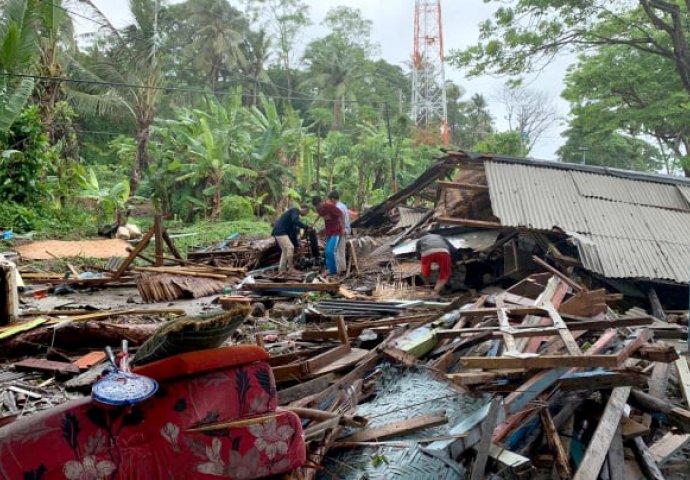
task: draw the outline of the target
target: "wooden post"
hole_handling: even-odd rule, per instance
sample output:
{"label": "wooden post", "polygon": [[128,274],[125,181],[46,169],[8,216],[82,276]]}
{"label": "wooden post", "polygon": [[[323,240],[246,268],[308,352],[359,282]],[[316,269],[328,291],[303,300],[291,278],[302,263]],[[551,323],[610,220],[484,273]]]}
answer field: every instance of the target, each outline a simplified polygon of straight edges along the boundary
{"label": "wooden post", "polygon": [[163,234],[162,215],[156,214],[154,218],[154,225],[155,247],[155,265],[159,267],[164,265],[164,260],[163,241],[164,243]]}
{"label": "wooden post", "polygon": [[492,439],[502,402],[501,398],[494,397],[491,402],[489,411],[481,426],[481,438],[479,443],[475,448],[477,454],[472,469],[471,480],[483,480]]}
{"label": "wooden post", "polygon": [[6,325],[11,323],[17,319],[19,315],[19,299],[17,289],[17,275],[16,268],[12,262],[0,261],[0,325]]}
{"label": "wooden post", "polygon": [[595,480],[598,476],[612,441],[618,429],[622,413],[631,392],[631,387],[618,387],[613,390],[600,421],[588,446],[583,459],[574,477],[575,480]]}
{"label": "wooden post", "polygon": [[564,480],[572,478],[572,473],[568,458],[568,452],[564,447],[552,418],[547,408],[544,408],[540,413],[540,417],[544,433],[548,444],[555,456],[556,464],[556,468],[560,478]]}
{"label": "wooden post", "polygon": [[343,315],[337,317],[338,336],[341,343],[345,345],[349,345],[350,344],[347,330],[347,326],[345,322]]}

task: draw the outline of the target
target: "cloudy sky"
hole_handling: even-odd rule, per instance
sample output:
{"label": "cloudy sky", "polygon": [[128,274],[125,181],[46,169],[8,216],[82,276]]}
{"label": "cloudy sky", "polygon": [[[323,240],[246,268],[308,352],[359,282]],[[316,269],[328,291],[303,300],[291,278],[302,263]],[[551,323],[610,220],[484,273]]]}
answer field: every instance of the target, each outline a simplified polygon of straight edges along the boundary
{"label": "cloudy sky", "polygon": [[[394,64],[401,64],[411,57],[413,45],[414,0],[304,0],[310,7],[310,13],[315,25],[309,29],[307,39],[320,36],[324,32],[318,25],[329,9],[341,4],[360,9],[365,17],[373,21],[373,40],[379,44],[381,57]],[[442,0],[444,32],[446,50],[465,47],[477,41],[479,23],[491,16],[493,6],[485,4],[483,0]],[[560,99],[563,77],[570,58],[564,57],[536,75],[526,76],[531,88],[542,90],[552,97],[561,120],[555,123],[535,147],[531,155],[536,158],[555,159],[555,152],[564,141],[560,136],[568,109],[567,103]],[[459,69],[446,66],[446,76],[465,88],[468,97],[477,92],[485,95],[490,103],[490,108],[499,128],[507,128],[504,109],[496,99],[496,93],[505,79],[486,77],[467,80]],[[126,25],[129,19],[128,0],[95,0],[95,2],[117,27]],[[78,27],[80,31],[94,30],[95,25],[81,19]]]}

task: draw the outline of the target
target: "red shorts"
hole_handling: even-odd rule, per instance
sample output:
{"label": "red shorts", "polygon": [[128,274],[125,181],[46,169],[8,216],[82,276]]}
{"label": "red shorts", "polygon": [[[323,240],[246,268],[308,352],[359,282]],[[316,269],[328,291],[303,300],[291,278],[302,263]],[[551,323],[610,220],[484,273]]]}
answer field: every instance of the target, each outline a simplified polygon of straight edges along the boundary
{"label": "red shorts", "polygon": [[446,280],[450,278],[451,272],[451,257],[449,253],[445,252],[438,252],[427,255],[421,257],[421,273],[423,277],[429,277],[431,272],[431,264],[437,264],[439,269],[438,280]]}

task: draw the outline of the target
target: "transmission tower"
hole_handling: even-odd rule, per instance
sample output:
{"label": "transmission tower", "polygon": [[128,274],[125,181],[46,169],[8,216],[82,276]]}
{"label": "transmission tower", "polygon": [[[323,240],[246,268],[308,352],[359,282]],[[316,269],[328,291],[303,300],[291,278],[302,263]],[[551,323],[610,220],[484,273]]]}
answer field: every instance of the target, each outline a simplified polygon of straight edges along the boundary
{"label": "transmission tower", "polygon": [[449,135],[447,117],[447,107],[445,79],[442,16],[440,0],[415,0],[414,46],[412,80],[412,109],[411,116],[417,126],[428,130],[439,128],[445,144],[448,145]]}

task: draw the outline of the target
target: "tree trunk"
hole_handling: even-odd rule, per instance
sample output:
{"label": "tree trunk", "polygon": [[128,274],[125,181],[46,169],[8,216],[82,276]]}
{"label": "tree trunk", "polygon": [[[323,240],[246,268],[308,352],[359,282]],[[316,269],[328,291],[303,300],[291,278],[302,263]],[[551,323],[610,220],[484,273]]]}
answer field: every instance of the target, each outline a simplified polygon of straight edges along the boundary
{"label": "tree trunk", "polygon": [[148,118],[137,120],[137,131],[136,135],[137,143],[137,148],[136,157],[130,177],[130,194],[135,195],[137,189],[140,181],[141,174],[148,168],[150,159],[149,158],[148,147],[150,131],[151,120]]}
{"label": "tree trunk", "polygon": [[213,197],[213,202],[212,221],[217,221],[220,219],[222,210],[221,199],[222,176],[218,175],[214,175],[212,179],[213,185],[215,189]]}
{"label": "tree trunk", "polygon": [[320,175],[321,155],[321,128],[320,124],[318,128],[317,147],[316,170],[316,191],[317,195],[321,195]]}

